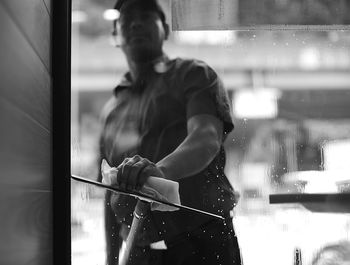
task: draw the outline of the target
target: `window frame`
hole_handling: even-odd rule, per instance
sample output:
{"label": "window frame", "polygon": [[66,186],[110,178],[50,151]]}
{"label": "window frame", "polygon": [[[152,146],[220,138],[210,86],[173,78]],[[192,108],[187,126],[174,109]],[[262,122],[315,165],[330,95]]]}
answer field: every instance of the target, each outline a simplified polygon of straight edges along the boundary
{"label": "window frame", "polygon": [[71,198],[70,193],[70,132],[71,84],[71,0],[65,0],[57,1],[51,0],[52,5],[51,36],[51,59],[52,83],[52,161],[53,209],[53,264],[61,265],[62,264],[71,264],[71,223],[70,219],[71,209],[70,202]]}

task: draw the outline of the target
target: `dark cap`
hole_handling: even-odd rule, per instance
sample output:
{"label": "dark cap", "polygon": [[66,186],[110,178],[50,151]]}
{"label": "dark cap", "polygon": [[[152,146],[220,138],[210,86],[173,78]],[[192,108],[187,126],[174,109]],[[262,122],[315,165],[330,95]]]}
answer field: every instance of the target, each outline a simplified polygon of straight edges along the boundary
{"label": "dark cap", "polygon": [[163,10],[157,0],[117,0],[115,4],[114,9],[118,10],[121,14],[126,11],[132,9],[130,10],[138,8],[142,10],[149,11],[154,11],[158,13],[163,23],[165,23],[166,18]]}
{"label": "dark cap", "polygon": [[124,4],[125,0],[117,0],[114,6],[114,10],[115,9],[119,11],[120,10],[122,5]]}

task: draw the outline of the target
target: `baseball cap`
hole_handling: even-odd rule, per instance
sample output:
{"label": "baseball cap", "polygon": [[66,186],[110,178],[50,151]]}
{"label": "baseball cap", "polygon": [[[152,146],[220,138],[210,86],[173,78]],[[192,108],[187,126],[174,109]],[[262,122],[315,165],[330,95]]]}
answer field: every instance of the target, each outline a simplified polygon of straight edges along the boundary
{"label": "baseball cap", "polygon": [[162,8],[158,2],[157,0],[117,0],[115,4],[114,9],[118,10],[121,14],[128,11],[128,10],[139,9],[147,11],[156,11],[159,15],[162,22],[165,23],[166,19],[165,14]]}

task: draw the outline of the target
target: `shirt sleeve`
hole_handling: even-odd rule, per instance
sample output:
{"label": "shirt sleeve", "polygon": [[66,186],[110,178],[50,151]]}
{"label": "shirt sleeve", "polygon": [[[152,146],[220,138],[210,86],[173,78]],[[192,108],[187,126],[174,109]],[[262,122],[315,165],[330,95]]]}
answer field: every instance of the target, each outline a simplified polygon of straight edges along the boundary
{"label": "shirt sleeve", "polygon": [[224,134],[227,134],[232,131],[234,127],[231,115],[231,107],[229,99],[222,82],[214,70],[203,62],[194,60],[184,74],[184,90],[186,101],[186,110],[187,120],[193,116],[201,114],[208,114],[216,117],[223,121],[224,125]]}

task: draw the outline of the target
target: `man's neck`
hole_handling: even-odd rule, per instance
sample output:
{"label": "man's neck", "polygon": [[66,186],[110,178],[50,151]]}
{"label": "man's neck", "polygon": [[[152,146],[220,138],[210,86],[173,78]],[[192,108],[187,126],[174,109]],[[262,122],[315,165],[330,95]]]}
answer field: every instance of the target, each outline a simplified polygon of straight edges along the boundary
{"label": "man's neck", "polygon": [[154,58],[154,59],[142,62],[140,61],[135,61],[131,59],[128,60],[128,63],[131,76],[133,82],[137,82],[146,79],[150,71],[150,69],[153,70],[154,65],[159,59],[163,57],[163,54],[161,54],[161,55]]}

